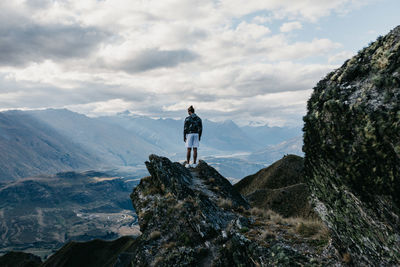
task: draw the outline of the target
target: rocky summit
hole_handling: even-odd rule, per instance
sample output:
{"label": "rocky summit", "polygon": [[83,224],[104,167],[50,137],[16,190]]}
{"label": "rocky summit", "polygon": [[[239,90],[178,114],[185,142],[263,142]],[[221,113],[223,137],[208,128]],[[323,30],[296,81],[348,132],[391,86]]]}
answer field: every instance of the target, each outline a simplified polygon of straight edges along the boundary
{"label": "rocky summit", "polygon": [[328,225],[333,234],[336,246],[347,261],[359,265],[378,265],[391,266],[400,264],[400,132],[400,25],[388,34],[374,42],[318,83],[308,103],[308,112],[304,119],[304,144],[306,176],[313,195],[313,201],[319,214]]}
{"label": "rocky summit", "polygon": [[[200,161],[197,167],[188,169],[177,162],[173,163],[168,158],[151,155],[146,165],[151,176],[143,178],[131,195],[133,205],[138,215],[141,235],[135,239],[120,239],[107,243],[107,265],[102,265],[98,258],[104,257],[104,246],[98,242],[69,243],[45,262],[43,266],[67,266],[72,263],[76,264],[83,263],[87,266],[256,266],[289,265],[300,266],[309,264],[322,266],[335,264],[339,262],[329,236],[321,224],[315,222],[313,227],[295,219],[284,219],[279,215],[270,211],[251,208],[247,202],[226,179],[204,161]],[[73,253],[73,251],[90,251],[90,253]]]}

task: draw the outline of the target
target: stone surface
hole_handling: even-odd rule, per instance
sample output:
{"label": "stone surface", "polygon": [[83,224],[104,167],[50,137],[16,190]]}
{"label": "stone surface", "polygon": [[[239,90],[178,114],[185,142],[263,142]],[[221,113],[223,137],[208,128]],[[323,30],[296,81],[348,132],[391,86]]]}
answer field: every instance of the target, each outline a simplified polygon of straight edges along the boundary
{"label": "stone surface", "polygon": [[[202,160],[196,168],[187,169],[178,163],[173,163],[166,158],[151,155],[146,165],[151,175],[142,180],[131,196],[135,209],[138,214],[139,222],[142,233],[130,252],[132,256],[131,262],[135,265],[184,266],[252,266],[260,265],[265,266],[273,264],[284,263],[296,265],[306,264],[314,261],[319,264],[330,262],[326,259],[320,258],[314,254],[305,255],[301,253],[287,240],[274,239],[267,242],[260,237],[260,227],[256,225],[263,223],[258,222],[245,211],[250,206],[228,181]],[[310,246],[304,245],[303,249]]]}
{"label": "stone surface", "polygon": [[313,199],[317,211],[333,232],[336,246],[346,258],[358,265],[400,265],[400,222],[399,218],[400,188],[400,26],[362,50],[355,56],[318,83],[308,103],[308,112],[305,117],[304,136],[305,167],[307,179],[313,195]]}

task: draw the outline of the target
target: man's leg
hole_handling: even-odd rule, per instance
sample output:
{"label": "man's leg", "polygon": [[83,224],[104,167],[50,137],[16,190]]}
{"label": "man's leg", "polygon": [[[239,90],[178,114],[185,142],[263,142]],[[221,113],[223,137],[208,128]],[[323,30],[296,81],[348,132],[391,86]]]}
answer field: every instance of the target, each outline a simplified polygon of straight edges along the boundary
{"label": "man's leg", "polygon": [[197,149],[195,146],[193,149],[193,154],[194,164],[196,164],[197,158]]}
{"label": "man's leg", "polygon": [[187,164],[189,164],[190,163],[191,149],[189,146],[187,149]]}

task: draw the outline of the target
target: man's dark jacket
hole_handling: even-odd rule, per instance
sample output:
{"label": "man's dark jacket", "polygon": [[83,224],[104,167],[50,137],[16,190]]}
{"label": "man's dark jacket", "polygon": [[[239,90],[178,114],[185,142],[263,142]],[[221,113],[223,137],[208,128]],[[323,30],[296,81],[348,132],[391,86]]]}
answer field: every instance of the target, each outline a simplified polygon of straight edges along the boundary
{"label": "man's dark jacket", "polygon": [[202,133],[202,121],[200,117],[199,117],[194,113],[191,114],[191,115],[185,118],[184,126],[184,130],[183,135],[184,133],[184,140],[186,136],[186,134],[193,133],[198,133],[199,135],[199,140],[200,140]]}

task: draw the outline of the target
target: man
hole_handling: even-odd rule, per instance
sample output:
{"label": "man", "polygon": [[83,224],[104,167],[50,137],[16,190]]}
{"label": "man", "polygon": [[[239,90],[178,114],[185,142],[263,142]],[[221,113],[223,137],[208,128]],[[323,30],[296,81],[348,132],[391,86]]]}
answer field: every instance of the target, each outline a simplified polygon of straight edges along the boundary
{"label": "man", "polygon": [[[188,165],[189,167],[196,167],[197,165],[196,160],[197,162],[197,148],[198,148],[202,133],[202,122],[200,118],[195,113],[193,106],[188,107],[188,112],[189,116],[185,118],[184,127],[184,142],[186,143],[187,153],[187,159],[184,166]],[[191,151],[193,147],[193,163],[195,163],[191,166],[190,163]]]}

